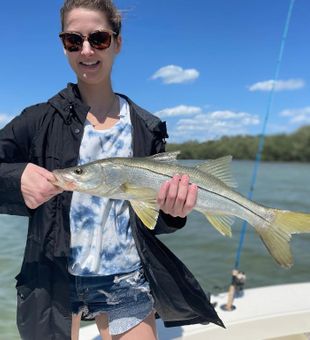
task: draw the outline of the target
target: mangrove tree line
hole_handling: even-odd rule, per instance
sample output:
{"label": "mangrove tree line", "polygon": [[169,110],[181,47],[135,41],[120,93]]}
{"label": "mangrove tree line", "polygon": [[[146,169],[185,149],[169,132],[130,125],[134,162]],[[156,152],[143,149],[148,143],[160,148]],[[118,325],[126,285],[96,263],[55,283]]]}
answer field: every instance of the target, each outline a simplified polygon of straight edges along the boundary
{"label": "mangrove tree line", "polygon": [[[234,159],[247,160],[251,160],[255,159],[258,148],[259,136],[241,135],[235,136],[225,136],[217,140],[212,140],[204,142],[190,141],[181,144],[171,143],[167,142],[167,151],[173,151],[180,150],[181,152],[179,159],[208,159],[217,158],[226,155],[232,155]],[[267,135],[265,138],[262,156],[262,160],[267,161],[287,161],[310,162],[310,126],[306,126],[299,128],[296,132],[289,134],[285,134]]]}

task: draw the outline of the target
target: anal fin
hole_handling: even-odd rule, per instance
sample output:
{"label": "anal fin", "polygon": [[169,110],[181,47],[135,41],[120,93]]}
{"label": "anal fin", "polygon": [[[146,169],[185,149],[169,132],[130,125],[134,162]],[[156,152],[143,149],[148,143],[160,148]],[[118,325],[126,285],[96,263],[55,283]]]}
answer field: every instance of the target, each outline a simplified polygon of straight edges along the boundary
{"label": "anal fin", "polygon": [[225,215],[216,215],[210,214],[208,211],[207,213],[201,210],[199,212],[203,213],[213,227],[219,231],[222,235],[231,237],[232,235],[231,227],[234,222],[234,217]]}

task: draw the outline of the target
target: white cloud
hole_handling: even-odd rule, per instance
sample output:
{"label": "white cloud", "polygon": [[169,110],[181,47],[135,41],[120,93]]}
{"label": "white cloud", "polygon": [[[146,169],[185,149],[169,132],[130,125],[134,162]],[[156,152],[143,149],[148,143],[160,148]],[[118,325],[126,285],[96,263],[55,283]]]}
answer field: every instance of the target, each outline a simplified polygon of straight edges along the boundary
{"label": "white cloud", "polygon": [[307,106],[307,107],[296,109],[287,109],[280,112],[280,116],[286,117],[290,117],[288,124],[310,124],[310,106]]}
{"label": "white cloud", "polygon": [[166,117],[180,116],[187,115],[191,115],[201,113],[202,111],[200,107],[192,106],[181,105],[171,108],[166,108],[155,113],[155,115],[161,118]]}
{"label": "white cloud", "polygon": [[170,65],[163,67],[156,71],[151,78],[152,79],[160,79],[166,84],[177,84],[189,82],[193,81],[199,77],[199,72],[195,69],[183,69],[182,67],[174,65]]}
{"label": "white cloud", "polygon": [[0,127],[2,127],[8,123],[12,118],[13,117],[7,114],[4,114],[0,113]]}
{"label": "white cloud", "polygon": [[238,112],[227,110],[216,111],[205,113],[202,112],[197,114],[190,118],[182,118],[173,126],[168,125],[169,135],[171,136],[171,140],[179,142],[190,140],[196,140],[201,141],[215,139],[225,135],[229,135],[246,134],[250,128],[259,124],[260,122],[259,117],[245,112]]}
{"label": "white cloud", "polygon": [[304,80],[300,79],[290,79],[286,80],[277,80],[279,81],[270,80],[259,82],[256,83],[249,86],[249,90],[253,92],[256,91],[270,91],[274,88],[275,92],[276,91],[295,90],[303,88],[305,84]]}

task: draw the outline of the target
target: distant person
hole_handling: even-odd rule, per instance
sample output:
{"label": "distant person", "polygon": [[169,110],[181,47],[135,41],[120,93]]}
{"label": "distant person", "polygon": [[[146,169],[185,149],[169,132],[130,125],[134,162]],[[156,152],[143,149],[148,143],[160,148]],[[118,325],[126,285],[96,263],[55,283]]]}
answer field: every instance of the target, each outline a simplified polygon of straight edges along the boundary
{"label": "distant person", "polygon": [[121,49],[121,17],[111,0],[66,0],[61,10],[62,32],[60,36],[68,61],[77,77],[77,84],[70,84],[48,101],[27,108],[0,131],[0,213],[29,216],[29,227],[22,269],[17,276],[17,323],[21,338],[27,340],[78,339],[80,319],[95,319],[102,338],[106,339],[156,339],[155,312],[169,326],[209,322],[221,323],[209,301],[197,282],[183,264],[155,237],[155,233],[170,233],[184,227],[187,215],[195,205],[197,194],[197,186],[189,183],[188,175],[174,176],[172,180],[163,184],[158,195],[158,203],[161,210],[155,231],[147,230],[127,202],[94,197],[80,193],[63,192],[49,182],[55,180],[51,170],[72,166],[107,157],[147,156],[164,151],[167,135],[165,123],[138,106],[124,95],[114,93],[111,83],[111,72],[114,61]]}

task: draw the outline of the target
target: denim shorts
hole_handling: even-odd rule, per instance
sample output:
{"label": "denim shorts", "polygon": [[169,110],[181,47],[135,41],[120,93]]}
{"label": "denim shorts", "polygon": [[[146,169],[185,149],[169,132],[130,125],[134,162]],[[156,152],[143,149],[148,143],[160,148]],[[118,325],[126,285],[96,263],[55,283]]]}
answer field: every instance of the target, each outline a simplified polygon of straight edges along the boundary
{"label": "denim shorts", "polygon": [[109,321],[109,331],[111,335],[115,335],[123,333],[129,330],[137,325],[150,315],[153,309],[153,299],[150,293],[150,288],[141,269],[130,273],[117,275],[103,276],[75,276],[71,275],[70,292],[72,314],[77,314],[82,312],[82,320],[90,320],[102,313],[106,313]]}

